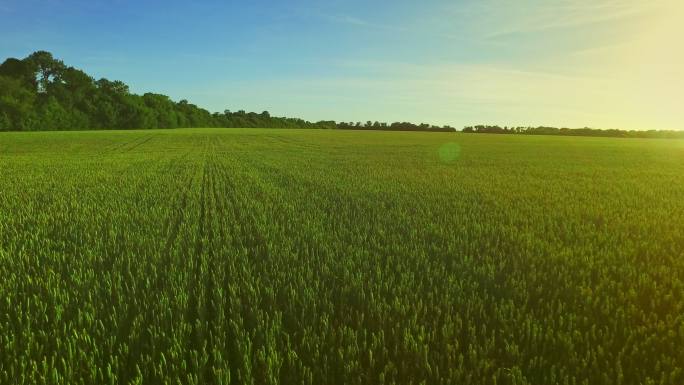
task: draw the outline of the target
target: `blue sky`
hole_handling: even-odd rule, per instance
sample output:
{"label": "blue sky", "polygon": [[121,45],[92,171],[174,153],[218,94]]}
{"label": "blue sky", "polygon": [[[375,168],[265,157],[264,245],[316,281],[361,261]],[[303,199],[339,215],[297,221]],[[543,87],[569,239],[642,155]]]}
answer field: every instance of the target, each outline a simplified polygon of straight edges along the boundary
{"label": "blue sky", "polygon": [[684,83],[684,55],[682,47],[684,7],[676,0],[584,0],[318,1],[257,1],[244,2],[198,1],[0,0],[0,57],[23,57],[36,50],[47,50],[70,65],[80,68],[94,76],[127,82],[134,92],[160,92],[177,100],[183,98],[213,111],[242,109],[310,119],[408,121],[462,126],[467,124],[538,125],[642,129],[684,129],[680,92]]}

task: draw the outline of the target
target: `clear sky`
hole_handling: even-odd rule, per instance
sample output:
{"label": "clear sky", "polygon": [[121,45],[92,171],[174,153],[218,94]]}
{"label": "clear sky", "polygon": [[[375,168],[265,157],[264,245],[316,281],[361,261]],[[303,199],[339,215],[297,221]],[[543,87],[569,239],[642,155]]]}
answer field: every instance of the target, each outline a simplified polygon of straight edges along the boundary
{"label": "clear sky", "polygon": [[0,59],[25,56],[36,50],[47,50],[66,62],[93,75],[126,82],[134,92],[159,92],[178,100],[184,98],[212,111],[234,110],[269,111],[274,115],[350,121],[411,121],[460,126],[472,124],[529,125],[640,129],[684,129],[684,0],[394,0],[390,1],[318,0],[265,1],[0,0]]}

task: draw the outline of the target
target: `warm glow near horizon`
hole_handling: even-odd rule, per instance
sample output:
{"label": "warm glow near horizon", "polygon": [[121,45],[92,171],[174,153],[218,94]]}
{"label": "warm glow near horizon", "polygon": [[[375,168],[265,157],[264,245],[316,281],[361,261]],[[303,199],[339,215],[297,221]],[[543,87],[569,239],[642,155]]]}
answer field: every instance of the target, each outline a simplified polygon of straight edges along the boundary
{"label": "warm glow near horizon", "polygon": [[[684,112],[682,92],[684,88],[684,2],[672,0],[645,2],[625,0],[592,2],[580,1],[567,1],[548,6],[531,7],[525,12],[521,12],[519,21],[508,24],[495,14],[487,27],[500,20],[503,32],[491,33],[488,38],[504,50],[510,48],[513,53],[496,58],[490,63],[482,63],[464,68],[455,67],[451,72],[453,84],[465,85],[461,98],[476,96],[490,105],[489,115],[499,124],[544,124],[572,127],[589,126],[599,128],[645,129],[684,129]],[[523,51],[531,56],[522,59],[516,55]]]}
{"label": "warm glow near horizon", "polygon": [[[653,123],[680,129],[684,129],[684,99],[682,95],[684,88],[684,46],[682,40],[684,36],[684,2],[672,0],[659,10],[654,19],[654,23],[644,26],[633,47],[625,47],[626,62],[634,61],[636,65],[634,69],[637,96],[639,104],[644,106],[646,115],[639,124],[643,127],[648,127],[648,119],[655,119],[660,116],[663,122],[653,121]],[[625,79],[628,85],[630,79]]]}

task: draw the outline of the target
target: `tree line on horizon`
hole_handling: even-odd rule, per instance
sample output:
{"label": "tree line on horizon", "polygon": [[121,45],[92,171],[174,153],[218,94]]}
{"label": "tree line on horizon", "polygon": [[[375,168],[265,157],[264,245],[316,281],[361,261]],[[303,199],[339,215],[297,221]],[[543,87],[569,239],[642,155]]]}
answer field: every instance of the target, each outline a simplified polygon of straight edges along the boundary
{"label": "tree line on horizon", "polygon": [[[212,113],[184,99],[176,102],[166,95],[148,92],[142,95],[131,93],[128,85],[121,81],[111,81],[105,78],[97,80],[80,70],[65,64],[46,51],[37,51],[23,59],[7,58],[0,66],[0,131],[77,130],[104,129],[142,129],[191,127],[258,128],[303,128],[359,130],[418,131],[453,132],[457,130],[449,125],[437,126],[424,123],[418,124],[407,122],[338,122],[331,120],[312,122],[303,119],[271,116],[269,112],[224,111]],[[649,130],[645,131],[610,129],[538,127],[512,127],[493,125],[465,126],[461,131],[467,133],[618,137],[664,138],[684,138],[684,131]]]}
{"label": "tree line on horizon", "polygon": [[140,129],[198,127],[219,127],[232,128],[236,127],[349,129],[419,131],[455,131],[453,127],[399,122],[391,123],[369,122],[365,124],[328,121],[312,122],[297,118],[273,117],[267,110],[260,113],[228,110],[212,113],[185,100],[176,102],[166,95],[148,92],[142,95],[131,93],[128,85],[121,81],[111,81],[104,78],[97,80],[80,70],[65,64],[46,51],[37,51],[23,59],[8,58],[0,66],[0,131],[75,130],[104,129]]}
{"label": "tree line on horizon", "polygon": [[637,130],[603,129],[583,128],[562,128],[541,126],[535,127],[513,127],[493,125],[477,125],[473,126],[467,126],[462,129],[462,132],[467,133],[507,134],[528,135],[549,135],[572,136],[614,137],[635,138],[684,138],[684,131],[664,130],[645,130],[641,131]]}

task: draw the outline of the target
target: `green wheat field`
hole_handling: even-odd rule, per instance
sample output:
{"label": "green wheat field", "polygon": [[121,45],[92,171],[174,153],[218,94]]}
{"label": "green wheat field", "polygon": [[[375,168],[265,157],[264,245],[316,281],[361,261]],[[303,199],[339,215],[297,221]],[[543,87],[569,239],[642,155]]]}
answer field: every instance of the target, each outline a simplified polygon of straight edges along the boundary
{"label": "green wheat field", "polygon": [[628,139],[435,133],[254,129],[182,129],[178,130],[2,133],[0,139],[0,384],[680,384],[684,383],[684,140]]}

